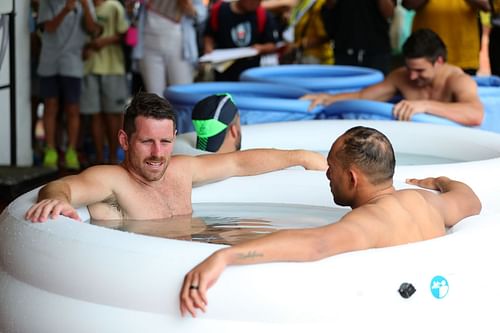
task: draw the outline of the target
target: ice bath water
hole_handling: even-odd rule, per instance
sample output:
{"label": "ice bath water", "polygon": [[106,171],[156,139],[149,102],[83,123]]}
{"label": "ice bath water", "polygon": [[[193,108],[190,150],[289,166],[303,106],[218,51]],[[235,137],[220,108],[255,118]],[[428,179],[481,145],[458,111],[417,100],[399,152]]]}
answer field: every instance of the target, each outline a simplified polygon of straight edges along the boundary
{"label": "ice bath water", "polygon": [[188,240],[211,243],[232,245],[247,240],[254,239],[280,229],[304,228],[325,225],[336,221],[351,209],[345,208],[325,207],[294,204],[254,203],[198,203],[193,205],[193,214],[188,216],[177,216],[169,219],[147,220],[101,221],[92,221],[90,223],[123,231],[165,238]]}

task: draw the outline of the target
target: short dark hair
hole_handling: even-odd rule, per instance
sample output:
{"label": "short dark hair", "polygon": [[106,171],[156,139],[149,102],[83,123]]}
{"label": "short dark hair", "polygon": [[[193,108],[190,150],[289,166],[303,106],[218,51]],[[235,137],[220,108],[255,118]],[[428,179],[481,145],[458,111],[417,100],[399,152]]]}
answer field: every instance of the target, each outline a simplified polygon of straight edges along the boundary
{"label": "short dark hair", "polygon": [[405,59],[421,58],[425,58],[433,63],[441,56],[446,62],[447,56],[447,51],[446,46],[440,37],[433,31],[429,29],[419,29],[412,33],[403,45],[402,52]]}
{"label": "short dark hair", "polygon": [[387,137],[376,129],[361,126],[357,126],[350,129],[343,134],[343,139],[341,148],[337,152],[336,157],[342,164],[344,168],[354,165],[358,167],[368,178],[371,183],[375,185],[391,180],[394,174],[395,166],[395,155],[392,145]]}
{"label": "short dark hair", "polygon": [[168,119],[173,120],[174,132],[176,128],[176,122],[175,113],[170,102],[154,93],[138,92],[133,98],[126,108],[124,118],[123,129],[129,137],[136,131],[135,120],[138,116],[143,116],[148,118],[161,119]]}

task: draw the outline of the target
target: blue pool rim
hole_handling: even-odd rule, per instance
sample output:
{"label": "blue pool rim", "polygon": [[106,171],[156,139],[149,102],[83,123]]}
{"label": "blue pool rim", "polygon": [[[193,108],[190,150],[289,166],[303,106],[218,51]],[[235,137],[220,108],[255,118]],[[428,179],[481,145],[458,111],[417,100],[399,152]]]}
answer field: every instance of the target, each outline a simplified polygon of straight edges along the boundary
{"label": "blue pool rim", "polygon": [[[395,120],[392,111],[394,104],[386,102],[367,100],[346,100],[342,101],[338,101],[323,109],[323,111],[325,118],[344,119],[355,119],[359,117],[358,119]],[[440,117],[424,113],[414,114],[411,120],[414,122],[429,123],[456,126],[464,126],[456,122]]]}
{"label": "blue pool rim", "polygon": [[174,85],[166,88],[164,92],[164,97],[174,105],[194,106],[200,100],[210,95],[218,93],[230,93],[239,109],[261,110],[290,112],[307,113],[316,114],[322,111],[322,107],[318,107],[311,111],[307,111],[311,101],[303,100],[298,100],[302,96],[311,92],[306,89],[298,87],[292,87],[276,83],[258,82],[201,82],[192,84]]}
{"label": "blue pool rim", "polygon": [[178,133],[190,132],[194,130],[191,119],[192,109],[197,102],[210,95],[221,93],[230,93],[240,112],[240,120],[242,125],[268,122],[291,121],[314,119],[321,113],[324,107],[318,106],[309,112],[310,101],[298,99],[311,91],[302,88],[286,86],[274,83],[252,82],[203,82],[199,83],[169,86],[164,92],[164,96],[172,105],[176,114]]}
{"label": "blue pool rim", "polygon": [[245,70],[240,76],[240,81],[255,82],[268,82],[284,84],[291,86],[301,87],[315,92],[322,91],[337,91],[358,89],[380,82],[384,79],[383,73],[378,70],[369,68],[354,66],[332,65],[281,65],[277,66],[272,66],[258,67]]}

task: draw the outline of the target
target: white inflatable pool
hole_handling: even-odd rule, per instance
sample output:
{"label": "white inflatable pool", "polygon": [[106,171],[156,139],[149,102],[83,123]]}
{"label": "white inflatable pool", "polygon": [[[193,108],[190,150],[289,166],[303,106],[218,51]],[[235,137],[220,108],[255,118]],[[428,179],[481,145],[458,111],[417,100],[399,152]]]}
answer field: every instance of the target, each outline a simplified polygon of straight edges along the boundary
{"label": "white inflatable pool", "polygon": [[[391,122],[312,121],[244,127],[244,148],[264,146],[328,150],[333,139],[350,127],[360,124],[377,128],[388,135],[398,152],[424,153],[465,161],[448,164],[397,166],[395,179],[397,188],[405,187],[404,178],[445,175],[468,182],[484,202],[481,215],[461,221],[442,238],[401,246],[348,253],[309,263],[281,263],[229,268],[209,293],[208,311],[197,318],[181,318],[178,309],[178,294],[184,273],[221,245],[164,239],[124,232],[72,221],[64,217],[39,225],[24,221],[23,214],[36,198],[34,191],[21,196],[2,213],[0,220],[0,332],[256,332],[344,332],[381,331],[385,332],[470,330],[483,332],[497,332],[500,328],[497,318],[500,296],[496,283],[500,278],[498,263],[500,251],[500,209],[496,201],[500,180],[495,177],[500,167],[500,136],[494,133],[435,125]],[[292,169],[254,177],[235,178],[193,189],[193,202],[232,202],[295,203],[334,207],[324,173]],[[398,291],[403,284],[412,285],[417,291],[405,299]],[[83,207],[80,212],[84,220],[89,218]]]}

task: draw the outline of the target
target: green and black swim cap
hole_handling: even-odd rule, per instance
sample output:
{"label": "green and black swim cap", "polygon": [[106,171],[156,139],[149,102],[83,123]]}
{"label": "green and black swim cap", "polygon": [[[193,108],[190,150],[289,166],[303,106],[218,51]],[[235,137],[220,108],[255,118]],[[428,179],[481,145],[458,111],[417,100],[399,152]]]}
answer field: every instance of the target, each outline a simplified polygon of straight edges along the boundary
{"label": "green and black swim cap", "polygon": [[215,152],[220,148],[224,140],[228,125],[232,122],[238,112],[238,110],[232,99],[230,94],[224,93],[226,94],[218,94],[207,97],[198,102],[194,107],[192,113],[192,119],[195,130],[197,134],[197,139],[196,148],[204,151]]}

